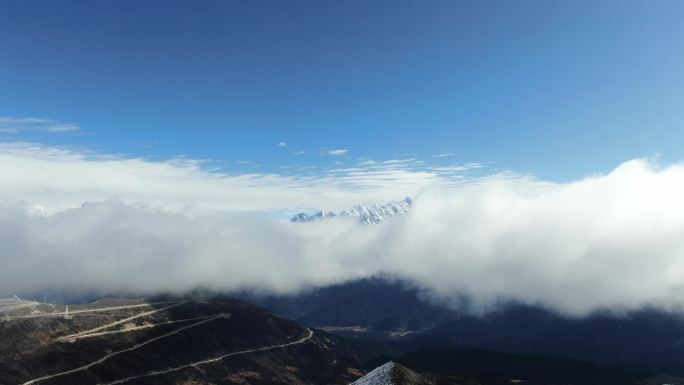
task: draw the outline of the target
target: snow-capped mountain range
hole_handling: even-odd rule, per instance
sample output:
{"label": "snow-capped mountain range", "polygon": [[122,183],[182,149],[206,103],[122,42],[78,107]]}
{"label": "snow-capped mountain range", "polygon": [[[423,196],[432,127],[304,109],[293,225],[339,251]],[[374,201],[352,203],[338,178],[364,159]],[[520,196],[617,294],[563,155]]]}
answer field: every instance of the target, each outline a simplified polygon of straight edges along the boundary
{"label": "snow-capped mountain range", "polygon": [[393,216],[406,214],[410,208],[413,202],[411,198],[407,196],[406,198],[400,201],[392,201],[382,205],[378,205],[364,206],[358,205],[349,209],[344,210],[337,213],[330,211],[321,210],[313,214],[299,213],[291,218],[290,222],[309,222],[322,219],[337,217],[357,217],[359,221],[364,224],[375,224],[379,223],[385,219]]}

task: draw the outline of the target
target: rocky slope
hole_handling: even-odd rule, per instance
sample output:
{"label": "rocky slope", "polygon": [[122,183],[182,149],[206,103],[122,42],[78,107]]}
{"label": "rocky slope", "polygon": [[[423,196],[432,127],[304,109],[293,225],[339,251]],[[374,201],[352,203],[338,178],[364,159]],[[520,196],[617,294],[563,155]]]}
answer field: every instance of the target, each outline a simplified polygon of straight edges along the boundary
{"label": "rocky slope", "polygon": [[407,368],[395,362],[391,361],[382,365],[371,371],[363,377],[354,382],[352,385],[457,385],[462,384],[475,385],[478,383],[473,380],[458,380],[454,378],[450,378],[445,376],[438,376],[430,374],[420,374]]}

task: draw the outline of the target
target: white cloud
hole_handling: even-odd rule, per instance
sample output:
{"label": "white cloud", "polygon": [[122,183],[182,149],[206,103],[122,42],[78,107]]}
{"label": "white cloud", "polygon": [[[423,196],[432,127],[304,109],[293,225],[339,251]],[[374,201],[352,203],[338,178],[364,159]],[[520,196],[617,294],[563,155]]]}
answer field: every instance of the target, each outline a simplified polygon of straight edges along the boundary
{"label": "white cloud", "polygon": [[443,153],[434,155],[432,156],[436,158],[441,158],[450,157],[454,156],[454,153]]}
{"label": "white cloud", "polygon": [[382,164],[391,165],[389,164],[394,164],[411,163],[415,161],[415,159],[413,158],[409,158],[407,159],[394,159],[383,161]]}
{"label": "white cloud", "polygon": [[[596,309],[631,310],[642,306],[681,307],[684,301],[684,164],[676,164],[661,168],[645,160],[628,161],[606,175],[597,175],[567,183],[552,183],[510,173],[463,180],[449,180],[434,172],[405,169],[407,163],[340,169],[308,177],[288,177],[272,174],[231,175],[205,171],[194,161],[150,162],[140,159],[121,159],[24,144],[0,145],[0,239],[4,258],[0,276],[0,295],[56,288],[111,291],[125,289],[147,292],[190,289],[198,285],[227,290],[254,288],[284,292],[383,273],[410,280],[446,300],[465,295],[481,306],[507,299],[544,305],[571,314],[584,314]],[[244,211],[290,210],[299,207],[344,207],[360,201],[381,203],[408,194],[415,196],[411,213],[376,226],[362,226],[342,219],[299,225]],[[82,200],[103,201],[80,207]]]}
{"label": "white cloud", "polygon": [[470,170],[479,169],[484,167],[482,163],[474,162],[469,162],[471,163],[456,164],[445,166],[432,167],[428,167],[428,169],[434,171],[447,173],[448,172],[460,172]]}
{"label": "white cloud", "polygon": [[299,150],[301,151],[297,151],[292,154],[296,156],[297,156],[305,154],[305,151]]}
{"label": "white cloud", "polygon": [[278,146],[281,147],[287,147],[287,143],[286,142],[282,142],[282,141],[278,143]]}
{"label": "white cloud", "polygon": [[328,151],[328,155],[335,156],[342,156],[347,154],[348,153],[348,149],[333,149]]}
{"label": "white cloud", "polygon": [[373,203],[393,199],[397,193],[412,194],[438,179],[438,174],[399,169],[388,172],[381,178],[361,170],[350,172],[336,172],[309,168],[298,175],[289,176],[267,173],[236,174],[207,170],[202,162],[182,157],[160,162],[147,161],[139,158],[122,158],[93,153],[85,153],[27,143],[0,143],[0,202],[22,201],[28,207],[38,204],[53,212],[78,207],[82,202],[115,198],[126,202],[151,204],[169,210],[182,210],[189,206],[204,210],[245,211],[293,211],[327,206],[331,209],[341,209],[360,203]]}
{"label": "white cloud", "polygon": [[11,134],[17,134],[22,132],[37,131],[55,133],[63,133],[79,131],[80,129],[77,125],[69,123],[61,123],[53,120],[40,118],[24,118],[4,117],[0,117],[0,133]]}

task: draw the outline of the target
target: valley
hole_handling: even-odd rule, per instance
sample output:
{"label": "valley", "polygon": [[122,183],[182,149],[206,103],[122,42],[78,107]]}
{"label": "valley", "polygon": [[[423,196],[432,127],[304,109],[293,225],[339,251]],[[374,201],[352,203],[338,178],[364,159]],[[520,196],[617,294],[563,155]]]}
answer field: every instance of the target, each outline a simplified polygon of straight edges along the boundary
{"label": "valley", "polygon": [[[381,281],[348,284],[357,287],[329,289],[341,303],[355,303],[343,293],[348,290],[358,297],[358,289],[366,292],[355,313],[345,306],[338,307],[337,326],[303,326],[243,301],[212,294],[192,294],[185,297],[158,297],[150,299],[105,298],[88,304],[56,304],[10,298],[0,302],[0,385],[66,384],[82,385],[155,384],[253,384],[349,384],[357,380],[362,384],[384,384],[359,378],[379,367],[391,368],[393,385],[408,384],[493,385],[517,383],[532,385],[660,385],[665,384],[684,385],[684,380],[662,371],[585,361],[557,354],[516,353],[505,349],[483,349],[473,344],[479,326],[490,340],[504,336],[487,325],[502,314],[470,319],[469,324],[463,323],[463,316],[439,321],[449,311],[436,312],[435,304],[423,303],[409,290],[397,288]],[[431,321],[438,325],[420,330],[382,329],[382,325],[416,325],[415,315],[423,313],[420,323]],[[394,305],[369,312],[363,301],[378,301],[371,294],[376,290]],[[445,330],[461,330],[470,337],[465,344],[454,340]],[[539,327],[542,316],[524,321],[532,328]],[[364,318],[368,321],[362,326],[348,326]],[[329,310],[333,302],[317,297]],[[502,328],[518,329],[510,320]]]}

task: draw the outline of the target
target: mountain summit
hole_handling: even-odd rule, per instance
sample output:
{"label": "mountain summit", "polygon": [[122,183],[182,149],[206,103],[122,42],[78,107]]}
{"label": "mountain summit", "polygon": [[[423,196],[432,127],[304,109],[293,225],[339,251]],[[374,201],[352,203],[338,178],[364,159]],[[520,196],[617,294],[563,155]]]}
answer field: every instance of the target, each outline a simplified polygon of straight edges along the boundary
{"label": "mountain summit", "polygon": [[357,217],[359,221],[364,224],[375,224],[379,223],[385,219],[400,214],[402,215],[407,213],[413,202],[411,198],[408,196],[400,201],[391,201],[383,205],[377,205],[366,206],[358,205],[348,209],[335,213],[331,211],[320,210],[314,214],[298,213],[289,220],[294,223],[299,222],[309,222],[325,218],[342,217]]}

